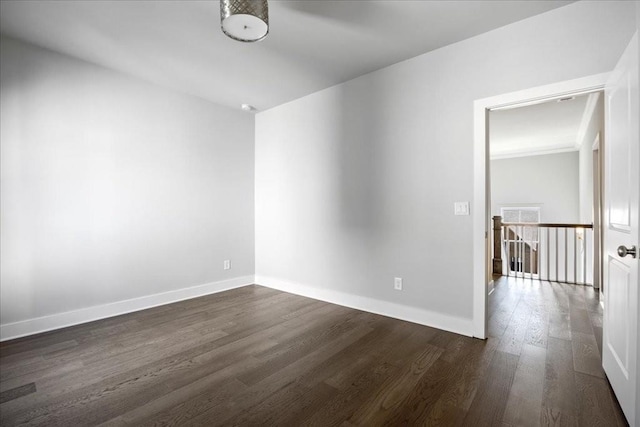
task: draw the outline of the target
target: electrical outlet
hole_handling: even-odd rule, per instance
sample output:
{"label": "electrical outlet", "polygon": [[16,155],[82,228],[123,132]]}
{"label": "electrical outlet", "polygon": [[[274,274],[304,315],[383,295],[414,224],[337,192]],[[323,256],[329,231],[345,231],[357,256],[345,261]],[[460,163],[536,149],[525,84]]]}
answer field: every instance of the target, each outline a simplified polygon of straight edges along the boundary
{"label": "electrical outlet", "polygon": [[229,270],[231,268],[230,261],[231,260],[224,260],[223,266],[224,270]]}
{"label": "electrical outlet", "polygon": [[400,278],[396,277],[395,279],[394,277],[394,289],[397,290],[402,290],[402,278]]}

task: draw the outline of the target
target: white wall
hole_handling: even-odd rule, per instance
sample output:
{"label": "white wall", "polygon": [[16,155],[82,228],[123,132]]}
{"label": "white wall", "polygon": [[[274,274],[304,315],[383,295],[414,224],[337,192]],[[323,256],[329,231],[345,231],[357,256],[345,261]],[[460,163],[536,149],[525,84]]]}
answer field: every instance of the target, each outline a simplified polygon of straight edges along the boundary
{"label": "white wall", "polygon": [[[1,41],[1,186],[2,204],[0,309],[4,336],[82,321],[98,312],[114,314],[112,309],[98,309],[56,322],[55,314],[166,292],[171,293],[155,302],[188,295],[171,291],[249,275],[254,278],[254,117],[217,106],[197,98],[178,94],[91,64],[3,37]],[[12,330],[13,323],[52,315],[49,320]],[[232,270],[222,270],[224,258],[232,260]],[[147,300],[126,307],[140,308]]]}
{"label": "white wall", "polygon": [[604,138],[604,94],[599,94],[598,100],[589,120],[584,133],[580,141],[577,141],[580,147],[579,154],[579,170],[580,176],[579,183],[580,205],[580,223],[592,223],[593,219],[593,144],[598,134]]}
{"label": "white wall", "polygon": [[[275,284],[292,291],[335,300],[351,301],[351,305],[387,307],[395,314],[411,311],[417,321],[470,334],[472,313],[472,216],[453,216],[453,202],[473,200],[473,100],[612,70],[636,26],[634,2],[579,2],[400,63],[258,114],[256,120],[256,274],[258,283]],[[393,291],[393,276],[404,277],[404,291]]]}
{"label": "white wall", "polygon": [[580,213],[579,223],[594,224],[593,241],[593,245],[588,245],[593,251],[593,256],[587,258],[587,271],[590,275],[591,279],[588,283],[592,283],[595,288],[600,288],[600,263],[593,264],[593,259],[600,257],[600,243],[597,236],[601,233],[594,219],[594,156],[593,145],[596,138],[604,139],[604,94],[601,93],[597,95],[597,101],[592,111],[587,123],[583,134],[579,135],[577,143],[580,147],[579,152],[579,191]]}
{"label": "white wall", "polygon": [[540,222],[569,223],[579,223],[579,158],[578,151],[562,153],[492,160],[490,164],[491,184],[492,216],[500,214],[500,208],[513,205],[540,207]]}

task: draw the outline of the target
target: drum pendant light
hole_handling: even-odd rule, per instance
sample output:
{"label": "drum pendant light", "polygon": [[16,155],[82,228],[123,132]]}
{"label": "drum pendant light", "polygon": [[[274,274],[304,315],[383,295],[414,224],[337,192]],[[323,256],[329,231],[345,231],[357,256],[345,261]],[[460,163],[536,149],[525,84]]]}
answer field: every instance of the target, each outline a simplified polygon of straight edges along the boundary
{"label": "drum pendant light", "polygon": [[265,38],[269,31],[268,8],[267,0],[220,0],[221,29],[229,37],[235,40],[243,42],[254,42],[259,41]]}

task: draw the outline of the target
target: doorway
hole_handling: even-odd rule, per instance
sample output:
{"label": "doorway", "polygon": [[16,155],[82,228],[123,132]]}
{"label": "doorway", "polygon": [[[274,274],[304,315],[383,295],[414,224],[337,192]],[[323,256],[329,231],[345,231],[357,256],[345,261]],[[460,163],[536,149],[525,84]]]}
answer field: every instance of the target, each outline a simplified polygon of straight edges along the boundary
{"label": "doorway", "polygon": [[599,282],[594,279],[598,260],[594,249],[599,246],[597,214],[601,209],[594,185],[594,141],[604,130],[604,105],[601,91],[556,97],[523,106],[517,104],[489,111],[489,176],[493,237],[489,242],[492,247],[492,276],[506,276],[593,286],[597,289]]}
{"label": "doorway", "polygon": [[[577,419],[581,415],[572,408],[580,407],[585,396],[580,391],[584,381],[599,390],[603,412],[623,418],[621,409],[606,381],[602,365],[602,310],[599,304],[599,293],[590,286],[574,286],[557,282],[579,282],[579,271],[583,268],[592,272],[588,280],[584,274],[582,280],[595,286],[596,277],[594,260],[599,259],[594,252],[598,226],[590,230],[590,247],[585,239],[586,225],[595,224],[599,217],[599,183],[600,141],[604,118],[601,87],[595,87],[590,90],[583,89],[572,93],[561,92],[521,104],[517,100],[503,107],[484,109],[485,130],[485,224],[491,238],[490,219],[500,216],[513,227],[501,228],[502,278],[496,282],[495,292],[488,298],[486,334],[496,342],[498,350],[536,364],[527,395],[542,396],[535,404],[542,409],[533,413],[535,423],[543,423],[544,419]],[[495,128],[492,114],[530,108],[542,108],[545,104],[566,105],[579,99],[581,115],[599,123],[579,132],[581,145],[555,149],[547,146],[548,151],[524,153],[523,146],[516,147],[518,153],[505,154],[499,160],[492,156],[492,144]],[[590,265],[586,260],[581,264],[555,260],[555,278],[551,281],[532,280],[549,273],[549,267],[540,262],[551,257],[542,253],[548,236],[538,226],[535,233],[528,233],[512,224],[533,222],[544,224],[585,225],[581,228],[576,227],[554,234],[556,249],[555,258],[560,250],[570,253],[577,261],[581,243],[586,248],[591,247]],[[511,177],[508,188],[497,191],[493,181],[500,169],[503,180]],[[573,360],[573,348],[582,348],[591,356],[589,362]],[[544,390],[552,390],[567,404],[560,409]],[[494,274],[495,259],[483,259],[487,276]],[[486,254],[495,254],[494,239],[488,238],[485,242]],[[505,273],[510,271],[515,280],[504,280]],[[558,190],[549,198],[540,197],[551,190]],[[561,366],[557,356],[570,363]],[[566,188],[575,188],[569,198]],[[515,246],[522,247],[514,258]],[[539,188],[529,186],[526,182],[538,184]],[[556,383],[551,371],[560,377]],[[613,418],[605,421],[613,424]]]}
{"label": "doorway", "polygon": [[490,175],[489,171],[490,165],[490,129],[489,125],[490,111],[511,108],[516,105],[520,106],[533,105],[552,99],[581,95],[603,90],[607,77],[606,73],[496,96],[475,101],[474,106],[474,193],[473,204],[479,208],[472,210],[474,232],[473,237],[473,295],[474,306],[473,315],[473,333],[476,338],[487,338],[487,307],[489,287],[492,283],[491,248],[491,196]]}

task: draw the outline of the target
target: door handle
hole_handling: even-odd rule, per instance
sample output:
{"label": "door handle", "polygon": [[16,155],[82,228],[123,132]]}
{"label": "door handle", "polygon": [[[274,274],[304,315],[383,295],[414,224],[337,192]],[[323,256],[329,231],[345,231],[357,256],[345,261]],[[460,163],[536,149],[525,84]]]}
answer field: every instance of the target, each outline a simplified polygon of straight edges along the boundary
{"label": "door handle", "polygon": [[637,250],[636,246],[632,246],[631,248],[628,248],[623,245],[622,245],[617,248],[617,252],[620,257],[624,257],[630,254],[632,258],[636,258],[637,254]]}

